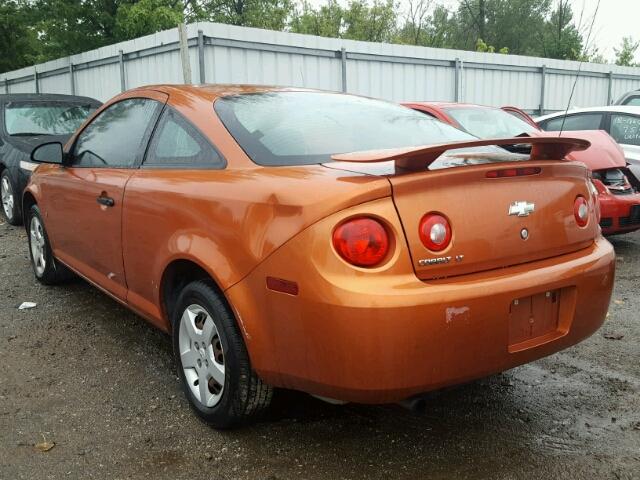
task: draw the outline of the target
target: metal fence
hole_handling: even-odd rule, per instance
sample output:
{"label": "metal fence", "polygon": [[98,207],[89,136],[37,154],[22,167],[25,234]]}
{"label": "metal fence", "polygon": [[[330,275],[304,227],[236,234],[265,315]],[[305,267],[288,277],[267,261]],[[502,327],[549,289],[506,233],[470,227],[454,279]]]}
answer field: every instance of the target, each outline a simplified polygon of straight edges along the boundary
{"label": "metal fence", "polygon": [[[189,60],[195,78],[200,83],[242,83],[299,86],[347,92],[399,101],[420,100],[460,101],[498,106],[509,104],[537,113],[564,109],[578,75],[572,106],[595,106],[609,104],[618,96],[630,90],[640,88],[640,68],[584,63],[578,76],[579,62],[528,57],[334,39],[210,23],[198,23],[187,26]],[[0,93],[30,92],[78,94],[105,100],[126,89],[149,84],[183,82],[177,28],[0,75]]]}

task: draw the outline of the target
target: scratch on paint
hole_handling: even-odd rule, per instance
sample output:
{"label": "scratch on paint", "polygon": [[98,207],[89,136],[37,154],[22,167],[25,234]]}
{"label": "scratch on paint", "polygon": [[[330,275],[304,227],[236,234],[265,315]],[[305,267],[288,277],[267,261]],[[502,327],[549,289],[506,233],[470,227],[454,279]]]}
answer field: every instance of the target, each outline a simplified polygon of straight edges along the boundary
{"label": "scratch on paint", "polygon": [[446,323],[449,324],[456,320],[468,320],[470,317],[470,308],[466,306],[462,307],[450,307],[446,309]]}

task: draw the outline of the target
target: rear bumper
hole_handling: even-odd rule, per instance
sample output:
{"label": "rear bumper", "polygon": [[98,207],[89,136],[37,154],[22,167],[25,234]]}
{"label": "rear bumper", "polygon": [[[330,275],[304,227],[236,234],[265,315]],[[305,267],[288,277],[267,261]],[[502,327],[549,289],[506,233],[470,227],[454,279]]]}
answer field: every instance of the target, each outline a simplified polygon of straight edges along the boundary
{"label": "rear bumper", "polygon": [[598,196],[601,214],[601,220],[600,224],[603,234],[609,235],[632,232],[640,228],[640,215],[633,215],[632,209],[635,207],[640,209],[640,193],[631,195],[616,195],[610,194]]}
{"label": "rear bumper", "polygon": [[[602,325],[607,313],[614,280],[615,258],[611,245],[600,237],[591,247],[574,253],[505,269],[462,276],[445,281],[421,282],[413,274],[392,276],[383,282],[370,281],[355,273],[348,277],[323,271],[317,262],[298,254],[300,245],[286,245],[263,263],[247,278],[226,292],[242,327],[254,368],[265,381],[275,386],[295,389],[330,398],[366,403],[384,403],[398,401],[416,394],[490,375],[548,355],[575,344],[594,333]],[[560,315],[557,327],[543,335],[514,346],[510,330],[510,310],[515,300],[546,292],[560,290]],[[270,275],[297,281],[300,293],[295,296],[266,290],[265,278]]]}

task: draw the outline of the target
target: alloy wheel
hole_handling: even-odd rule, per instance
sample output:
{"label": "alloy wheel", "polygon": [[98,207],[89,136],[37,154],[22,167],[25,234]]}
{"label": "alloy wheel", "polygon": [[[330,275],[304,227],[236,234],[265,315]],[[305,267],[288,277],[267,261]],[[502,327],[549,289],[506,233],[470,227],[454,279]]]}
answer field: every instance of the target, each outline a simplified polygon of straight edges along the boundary
{"label": "alloy wheel", "polygon": [[29,233],[30,235],[30,248],[33,262],[36,272],[39,277],[43,275],[46,267],[46,261],[45,257],[46,247],[46,241],[42,224],[37,216],[31,217]]}
{"label": "alloy wheel", "polygon": [[3,177],[0,187],[1,197],[4,212],[7,219],[12,219],[13,215],[14,207],[14,196],[12,187],[8,177]]}

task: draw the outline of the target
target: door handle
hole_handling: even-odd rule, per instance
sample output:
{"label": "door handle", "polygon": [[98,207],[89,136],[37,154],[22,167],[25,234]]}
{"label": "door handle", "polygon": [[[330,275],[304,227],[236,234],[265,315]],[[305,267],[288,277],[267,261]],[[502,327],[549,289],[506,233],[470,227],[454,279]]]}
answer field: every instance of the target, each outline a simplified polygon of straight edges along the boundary
{"label": "door handle", "polygon": [[101,205],[103,205],[107,207],[112,207],[116,204],[115,203],[114,199],[103,194],[101,196],[97,197],[97,202]]}

